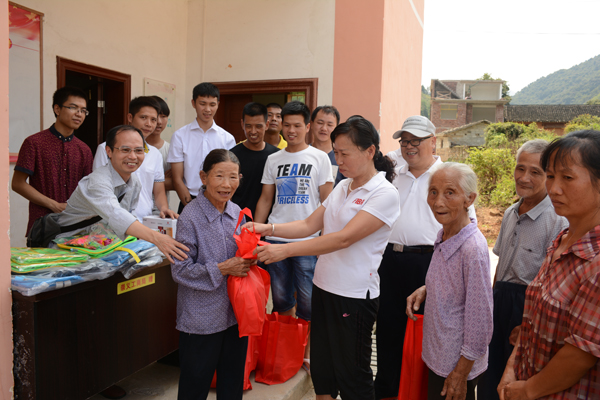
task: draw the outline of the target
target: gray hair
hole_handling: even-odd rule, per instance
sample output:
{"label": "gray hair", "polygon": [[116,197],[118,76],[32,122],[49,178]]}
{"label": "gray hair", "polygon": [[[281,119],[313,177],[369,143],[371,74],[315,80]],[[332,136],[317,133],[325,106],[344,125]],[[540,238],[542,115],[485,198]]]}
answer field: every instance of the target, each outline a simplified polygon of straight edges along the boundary
{"label": "gray hair", "polygon": [[519,157],[522,152],[530,154],[542,154],[549,145],[549,142],[543,139],[534,139],[526,142],[519,148],[516,155],[517,161]]}
{"label": "gray hair", "polygon": [[434,175],[440,171],[445,170],[456,171],[459,175],[459,185],[464,192],[466,197],[473,193],[477,194],[477,183],[478,181],[477,176],[471,168],[467,165],[462,163],[450,162],[445,162],[435,167],[430,176],[429,183],[430,185]]}

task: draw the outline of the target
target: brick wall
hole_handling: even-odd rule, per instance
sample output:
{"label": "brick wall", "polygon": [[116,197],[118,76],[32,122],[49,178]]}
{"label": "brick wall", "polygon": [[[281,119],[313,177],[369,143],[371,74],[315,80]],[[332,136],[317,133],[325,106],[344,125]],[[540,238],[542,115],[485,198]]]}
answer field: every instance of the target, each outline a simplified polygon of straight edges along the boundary
{"label": "brick wall", "polygon": [[[463,102],[461,103],[453,103],[457,105],[457,118],[454,120],[441,120],[441,103],[436,101],[432,99],[431,106],[431,120],[435,127],[436,125],[436,133],[449,129],[461,126],[466,124],[467,112],[467,104]],[[451,103],[443,103],[446,104],[453,104]]]}
{"label": "brick wall", "polygon": [[467,104],[466,111],[466,115],[465,124],[469,124],[469,123],[473,122],[473,105],[471,104]]}
{"label": "brick wall", "polygon": [[[495,122],[500,122],[504,122],[504,106],[503,104],[500,104],[496,105],[496,111],[495,115],[496,119]],[[495,121],[492,121],[490,122],[494,122]]]}

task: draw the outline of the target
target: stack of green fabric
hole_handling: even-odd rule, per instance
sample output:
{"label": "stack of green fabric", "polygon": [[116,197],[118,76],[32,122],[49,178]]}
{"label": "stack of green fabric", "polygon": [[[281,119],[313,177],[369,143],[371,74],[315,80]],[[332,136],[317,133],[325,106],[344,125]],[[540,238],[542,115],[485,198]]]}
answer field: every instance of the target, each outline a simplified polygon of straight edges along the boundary
{"label": "stack of green fabric", "polygon": [[44,269],[58,267],[69,267],[76,266],[88,261],[89,257],[88,255],[63,250],[44,248],[28,248],[11,248],[11,271],[18,274],[28,273]]}

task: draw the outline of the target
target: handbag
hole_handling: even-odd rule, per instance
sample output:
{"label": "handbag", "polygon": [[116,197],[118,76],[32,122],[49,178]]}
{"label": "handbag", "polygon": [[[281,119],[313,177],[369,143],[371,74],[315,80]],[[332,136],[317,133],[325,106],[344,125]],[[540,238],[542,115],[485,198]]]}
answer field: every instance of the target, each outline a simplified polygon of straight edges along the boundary
{"label": "handbag", "polygon": [[422,351],[423,331],[423,315],[415,315],[418,321],[408,319],[403,348],[402,362],[400,383],[399,387],[398,400],[426,400],[428,393],[427,387],[428,385],[428,368],[421,358]]}
{"label": "handbag", "polygon": [[[242,228],[239,236],[235,234],[233,236],[238,247],[236,254],[237,257],[241,257],[245,259],[257,259],[257,256],[253,253],[257,246],[262,245],[262,246],[270,244],[260,240],[260,234],[256,233],[253,227],[253,233],[246,228]],[[234,232],[237,230],[244,216],[248,216],[252,221],[252,213],[247,207],[240,211],[240,212],[237,224]]]}
{"label": "handbag", "polygon": [[[266,271],[256,265],[252,265],[246,277],[229,276],[227,282],[227,292],[237,320],[240,337],[247,336],[258,336],[262,334],[270,286],[270,276]],[[252,254],[257,245],[261,243],[259,234],[254,233],[244,228],[239,235],[234,235],[238,248],[236,256],[248,259],[256,258],[256,255]],[[251,212],[246,208],[240,212],[236,231],[245,214],[251,218]]]}
{"label": "handbag", "polygon": [[294,376],[302,367],[305,348],[307,341],[309,325],[307,321],[289,316],[280,316],[276,311],[272,314],[268,314],[263,329],[263,333],[260,341],[258,362],[256,370],[255,381],[265,383],[271,385],[285,382]]}

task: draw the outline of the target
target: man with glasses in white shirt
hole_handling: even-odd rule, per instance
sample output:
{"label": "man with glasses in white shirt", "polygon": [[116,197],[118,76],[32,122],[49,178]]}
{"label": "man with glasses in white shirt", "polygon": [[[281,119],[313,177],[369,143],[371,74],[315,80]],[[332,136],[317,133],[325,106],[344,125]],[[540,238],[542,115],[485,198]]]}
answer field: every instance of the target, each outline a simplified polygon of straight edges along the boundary
{"label": "man with glasses in white shirt", "polygon": [[[400,379],[404,338],[407,323],[406,308],[406,298],[425,283],[425,279],[433,251],[433,245],[442,226],[437,221],[427,203],[428,188],[431,171],[443,162],[438,156],[434,155],[436,140],[435,134],[436,128],[430,120],[422,116],[411,116],[405,120],[401,129],[393,134],[393,139],[399,139],[402,163],[397,163],[396,169],[397,175],[392,183],[399,191],[401,213],[393,227],[383,258],[378,271],[380,276],[380,305],[378,313],[376,331],[377,353],[377,374],[375,382],[376,400],[397,397]],[[475,211],[472,205],[469,209],[469,216],[475,219]],[[423,304],[417,315],[425,308]]]}
{"label": "man with glasses in white shirt", "polygon": [[[146,152],[144,162],[134,174],[140,179],[142,186],[139,202],[133,212],[139,221],[143,222],[143,217],[151,215],[155,203],[161,218],[178,218],[178,214],[169,209],[165,186],[165,176],[162,156],[159,150],[153,146],[145,143]],[[158,118],[161,108],[157,100],[149,96],[140,96],[133,99],[130,103],[129,108],[128,121],[132,126],[141,131],[145,139],[153,133],[156,127]],[[94,170],[109,163],[105,142],[98,146],[93,165]]]}

